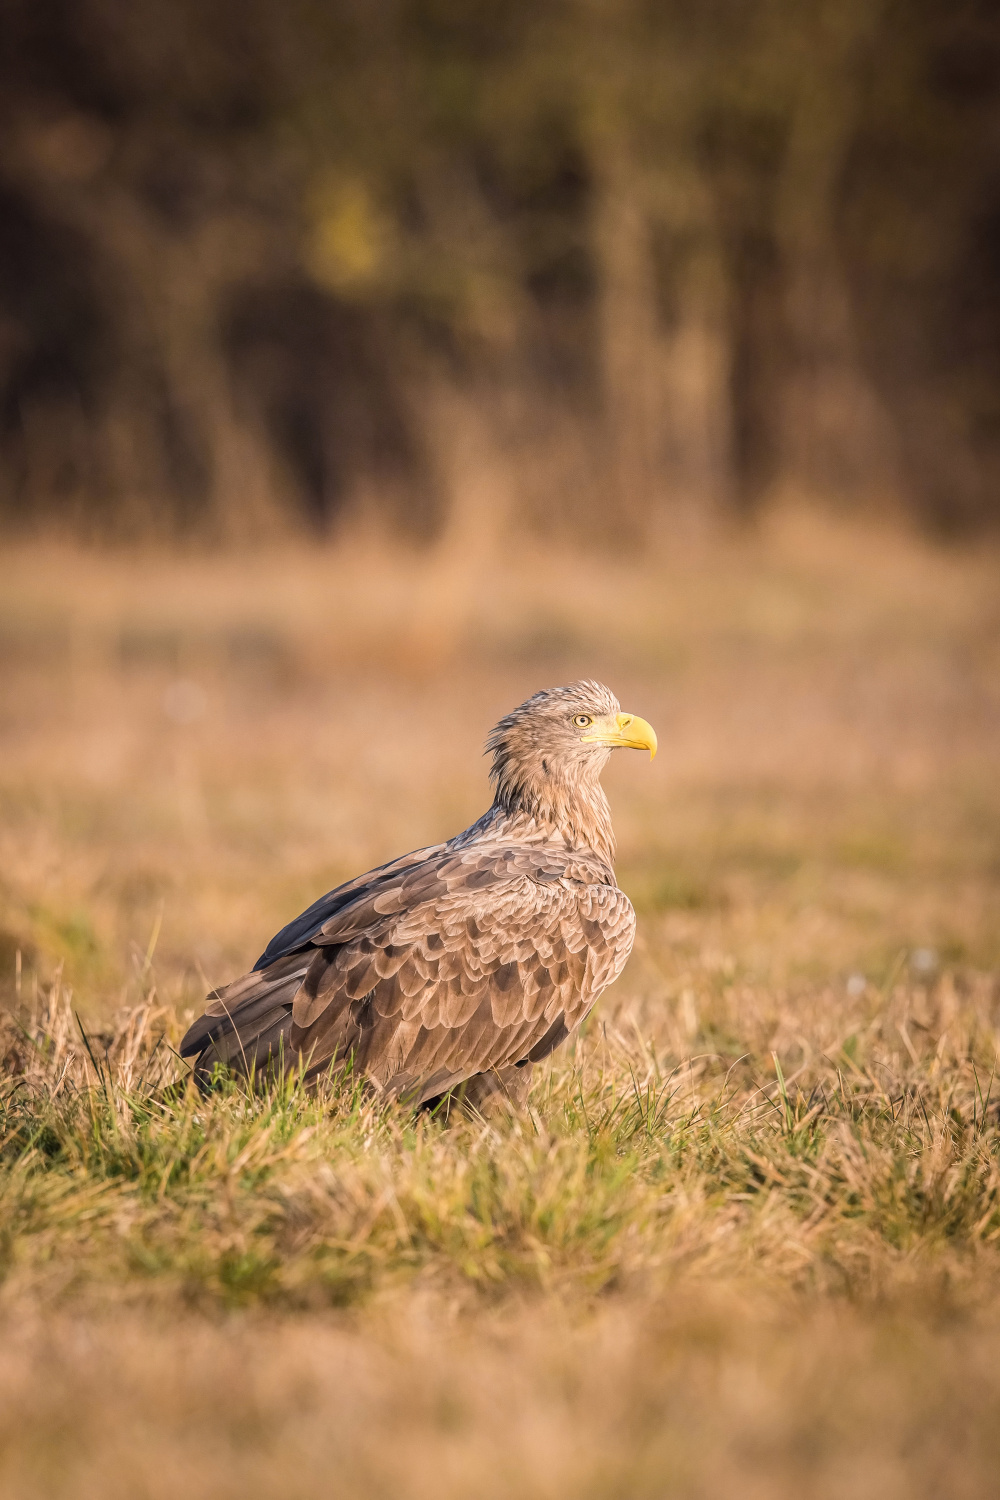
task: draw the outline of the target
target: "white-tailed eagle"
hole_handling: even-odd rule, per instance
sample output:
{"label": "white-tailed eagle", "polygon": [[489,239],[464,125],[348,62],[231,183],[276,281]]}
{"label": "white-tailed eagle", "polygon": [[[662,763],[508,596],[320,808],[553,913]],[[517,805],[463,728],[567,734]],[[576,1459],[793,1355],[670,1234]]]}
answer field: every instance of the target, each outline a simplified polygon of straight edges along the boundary
{"label": "white-tailed eagle", "polygon": [[472,826],[446,842],[405,855],[325,894],[272,939],[251,972],[209,995],[204,1014],[182,1039],[181,1055],[195,1057],[195,1078],[206,1084],[219,1065],[248,1075],[294,1067],[310,1078],[349,1065],[382,1094],[422,1105],[458,1089],[480,1110],[525,1102],[532,1067],[570,1035],[621,971],[632,948],[635,912],[614,878],[614,831],[599,775],[615,747],[656,749],[656,734],[645,720],[621,710],[612,692],[594,681],[538,692],[497,724],[486,744],[492,755],[493,806]]}

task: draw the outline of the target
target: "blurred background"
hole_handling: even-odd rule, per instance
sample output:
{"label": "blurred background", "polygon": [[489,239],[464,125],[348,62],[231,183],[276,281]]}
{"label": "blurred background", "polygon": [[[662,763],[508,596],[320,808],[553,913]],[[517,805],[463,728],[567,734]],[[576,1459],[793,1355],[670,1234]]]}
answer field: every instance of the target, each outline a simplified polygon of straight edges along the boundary
{"label": "blurred background", "polygon": [[[599,675],[661,732],[655,767],[617,759],[609,773],[624,883],[644,910],[649,948],[620,993],[654,1032],[699,985],[745,969],[767,988],[882,976],[911,951],[988,970],[996,960],[1000,874],[1000,10],[985,2],[818,0],[492,0],[0,1],[0,997],[63,969],[84,1008],[116,1005],[154,942],[160,992],[184,1007],[255,959],[270,933],[332,883],[470,823],[489,800],[480,746],[496,718],[540,686]],[[702,1024],[688,1003],[672,1044],[683,1053]]]}
{"label": "blurred background", "polygon": [[1,1],[0,118],[0,523],[8,533],[57,524],[87,538],[171,537],[222,541],[373,526],[417,541],[485,533],[492,543],[525,530],[624,546],[759,510],[787,494],[908,516],[935,533],[975,533],[1000,521],[1000,12],[987,0],[531,0],[172,0]]}

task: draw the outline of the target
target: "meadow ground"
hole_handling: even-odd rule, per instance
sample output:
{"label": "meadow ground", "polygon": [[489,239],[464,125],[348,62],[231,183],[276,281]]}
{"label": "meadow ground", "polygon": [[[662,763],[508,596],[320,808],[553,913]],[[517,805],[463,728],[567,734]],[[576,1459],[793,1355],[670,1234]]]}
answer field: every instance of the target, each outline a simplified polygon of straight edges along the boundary
{"label": "meadow ground", "polygon": [[[392,558],[361,547],[191,559],[8,547],[0,568],[0,1494],[34,1497],[437,1496],[534,1497],[977,1497],[994,1492],[1000,1456],[1000,714],[1000,559],[786,514],[755,535],[660,557],[473,563],[446,553]],[[619,877],[639,911],[639,942],[624,977],[536,1083],[528,1116],[512,1126],[412,1118],[342,1082],[312,1095],[163,1092],[182,1071],[170,1049],[207,988],[250,965],[272,932],[324,888],[399,851],[449,835],[480,813],[488,796],[481,742],[494,719],[539,686],[598,675],[660,732],[659,758],[616,756],[605,778],[620,840]]]}

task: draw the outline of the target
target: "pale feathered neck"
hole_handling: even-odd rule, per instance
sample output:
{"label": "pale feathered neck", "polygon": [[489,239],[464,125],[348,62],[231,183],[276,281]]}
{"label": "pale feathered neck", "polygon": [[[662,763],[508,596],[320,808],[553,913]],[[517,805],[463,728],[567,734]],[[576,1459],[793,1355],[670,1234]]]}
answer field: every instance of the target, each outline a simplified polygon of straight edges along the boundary
{"label": "pale feathered neck", "polygon": [[532,844],[555,843],[567,848],[591,851],[610,867],[614,863],[616,848],[610,810],[604,791],[595,776],[577,779],[548,778],[541,781],[499,781],[493,806],[482,817],[453,842],[462,844],[487,839],[499,839]]}
{"label": "pale feathered neck", "polygon": [[494,803],[488,815],[490,835],[527,843],[557,842],[571,849],[590,850],[609,866],[613,866],[616,849],[609,804],[599,783],[590,789],[588,798],[561,798],[553,804],[540,803],[533,812],[522,806],[509,810]]}

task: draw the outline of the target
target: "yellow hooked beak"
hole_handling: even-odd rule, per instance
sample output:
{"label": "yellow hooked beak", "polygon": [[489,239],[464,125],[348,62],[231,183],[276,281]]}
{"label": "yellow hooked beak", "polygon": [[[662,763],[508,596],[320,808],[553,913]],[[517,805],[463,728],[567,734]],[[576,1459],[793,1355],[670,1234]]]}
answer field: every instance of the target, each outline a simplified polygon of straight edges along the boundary
{"label": "yellow hooked beak", "polygon": [[581,742],[598,743],[613,747],[649,749],[651,760],[657,752],[657,736],[649,723],[637,715],[624,712],[595,723],[593,732],[581,735]]}

